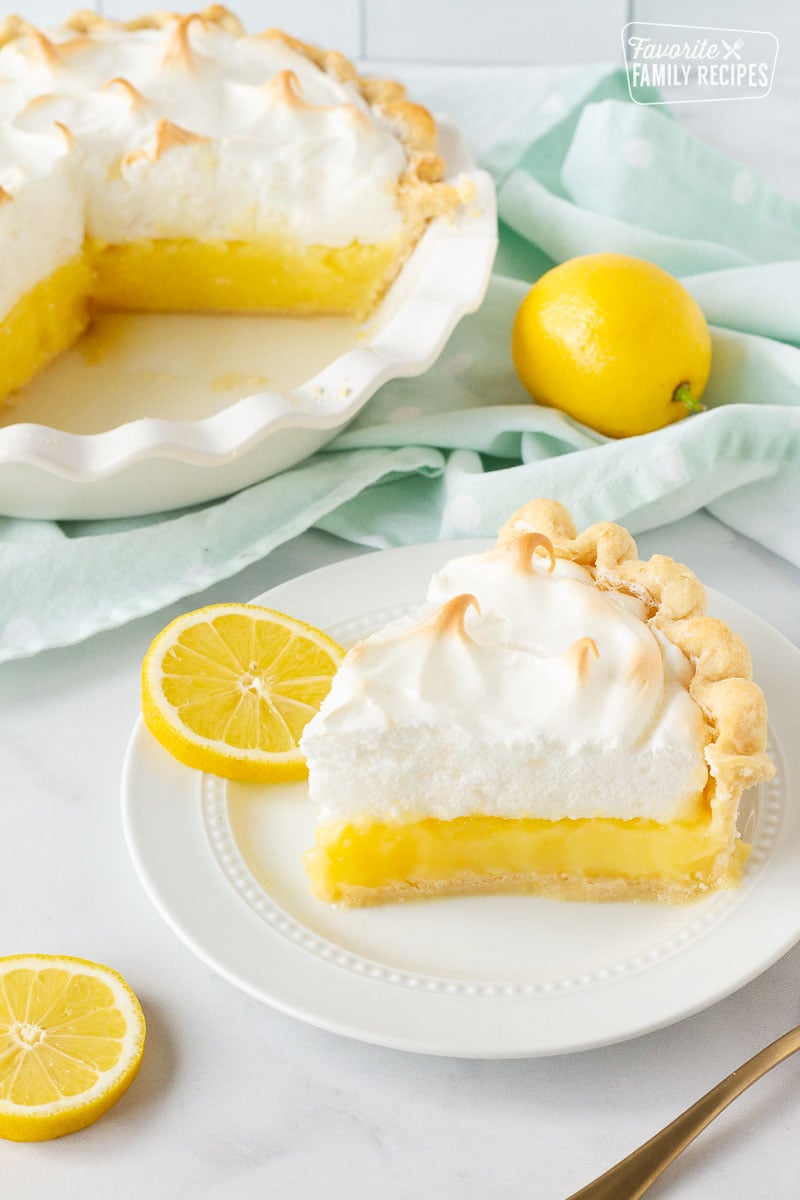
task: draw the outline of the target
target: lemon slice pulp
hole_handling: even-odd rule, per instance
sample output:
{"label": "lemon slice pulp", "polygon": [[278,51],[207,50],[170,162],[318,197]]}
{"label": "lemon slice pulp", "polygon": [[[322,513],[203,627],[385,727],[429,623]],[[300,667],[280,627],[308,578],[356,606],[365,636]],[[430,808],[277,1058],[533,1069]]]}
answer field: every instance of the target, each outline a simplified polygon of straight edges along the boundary
{"label": "lemon slice pulp", "polygon": [[145,723],[159,742],[177,759],[193,768],[241,781],[269,781],[305,778],[307,770],[297,742],[326,695],[345,651],[324,633],[290,616],[254,605],[220,604],[194,611],[177,618],[156,637],[144,660],[142,676],[142,706]]}
{"label": "lemon slice pulp", "polygon": [[0,958],[0,1137],[17,1141],[42,1141],[78,1131],[93,1123],[117,1101],[135,1077],[141,1061],[145,1039],[145,1021],[139,1002],[123,978],[110,968],[76,958],[28,955]]}

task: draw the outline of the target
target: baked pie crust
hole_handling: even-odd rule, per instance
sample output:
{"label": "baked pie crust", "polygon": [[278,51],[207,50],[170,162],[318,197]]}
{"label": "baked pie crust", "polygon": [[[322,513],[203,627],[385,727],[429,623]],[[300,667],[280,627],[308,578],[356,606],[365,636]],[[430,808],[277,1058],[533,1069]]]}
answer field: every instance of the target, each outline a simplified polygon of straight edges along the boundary
{"label": "baked pie crust", "polygon": [[[485,811],[458,812],[459,777],[453,777],[454,815],[450,820],[433,814],[437,797],[430,792],[430,812],[398,813],[392,792],[376,797],[368,815],[330,813],[324,759],[337,735],[325,712],[337,707],[336,681],[326,706],[307,728],[302,746],[309,759],[311,797],[323,805],[315,846],[305,857],[314,892],[324,900],[352,906],[432,895],[522,891],[569,900],[645,899],[680,902],[738,882],[748,850],[737,834],[736,815],[743,791],[775,774],[766,751],[767,716],[763,693],[752,680],[750,656],[744,642],[721,621],[706,615],[705,591],[694,573],[662,554],[642,562],[630,533],[620,525],[600,522],[579,534],[567,509],[555,500],[535,500],[519,509],[500,530],[498,545],[520,564],[565,560],[589,571],[596,589],[641,603],[648,628],[681,652],[692,718],[699,721],[698,755],[706,763],[705,783],[692,803],[663,823],[649,818],[624,819],[611,815],[549,818],[492,814],[491,797]],[[455,595],[414,630],[399,632],[397,641],[434,630],[443,636],[461,632],[475,596]],[[381,703],[366,676],[358,680],[359,656],[369,656],[369,641],[348,654],[354,681],[343,695],[356,705],[355,727],[362,723],[363,702]],[[591,670],[598,656],[597,644],[588,636],[577,639],[567,652],[577,675]],[[353,774],[342,782],[357,787],[359,763],[351,764]],[[488,744],[479,749],[489,758],[498,751]],[[417,728],[414,736],[425,738],[426,728]],[[523,710],[530,693],[518,696]],[[571,798],[564,794],[564,813]]]}

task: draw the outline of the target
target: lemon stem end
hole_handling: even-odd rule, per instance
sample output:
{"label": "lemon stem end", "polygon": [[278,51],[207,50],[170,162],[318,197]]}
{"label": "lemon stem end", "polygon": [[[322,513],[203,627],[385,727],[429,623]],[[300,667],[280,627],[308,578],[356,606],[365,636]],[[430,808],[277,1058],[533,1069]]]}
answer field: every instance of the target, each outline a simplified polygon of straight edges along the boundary
{"label": "lemon stem end", "polygon": [[672,401],[683,404],[690,412],[701,412],[706,411],[705,405],[698,399],[692,396],[690,385],[688,382],[683,382],[676,387],[672,397]]}

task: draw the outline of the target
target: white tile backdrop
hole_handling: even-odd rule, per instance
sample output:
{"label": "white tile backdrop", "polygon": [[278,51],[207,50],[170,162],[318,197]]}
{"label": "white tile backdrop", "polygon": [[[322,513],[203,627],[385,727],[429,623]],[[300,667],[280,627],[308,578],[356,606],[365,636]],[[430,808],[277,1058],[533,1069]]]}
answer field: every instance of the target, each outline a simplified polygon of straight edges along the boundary
{"label": "white tile backdrop", "polygon": [[[781,41],[780,67],[800,68],[800,2],[796,0],[230,0],[232,6],[252,30],[277,25],[299,36],[333,45],[354,57],[451,63],[557,63],[620,60],[620,29],[630,17],[651,21],[766,29],[776,33]],[[82,0],[18,0],[25,14],[42,24],[53,24],[80,5]],[[161,5],[162,0],[95,0],[95,8],[124,18]],[[178,2],[179,9],[190,9],[191,5]]]}

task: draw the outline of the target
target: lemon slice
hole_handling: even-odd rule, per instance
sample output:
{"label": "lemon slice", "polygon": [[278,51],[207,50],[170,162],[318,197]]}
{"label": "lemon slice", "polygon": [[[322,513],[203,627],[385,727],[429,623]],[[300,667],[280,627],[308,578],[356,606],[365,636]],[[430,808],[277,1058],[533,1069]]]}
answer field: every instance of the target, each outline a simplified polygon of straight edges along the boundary
{"label": "lemon slice", "polygon": [[177,759],[191,767],[228,778],[249,781],[273,781],[306,778],[307,769],[298,745],[303,730],[326,696],[344,653],[326,634],[290,616],[254,605],[220,604],[194,611],[177,618],[156,637],[144,660],[142,678],[142,706],[145,723],[159,742]]}
{"label": "lemon slice", "polygon": [[76,958],[39,955],[0,958],[0,1137],[16,1141],[42,1141],[75,1132],[93,1123],[120,1098],[138,1072],[145,1041],[145,1021],[139,1002],[125,981],[112,969]]}

